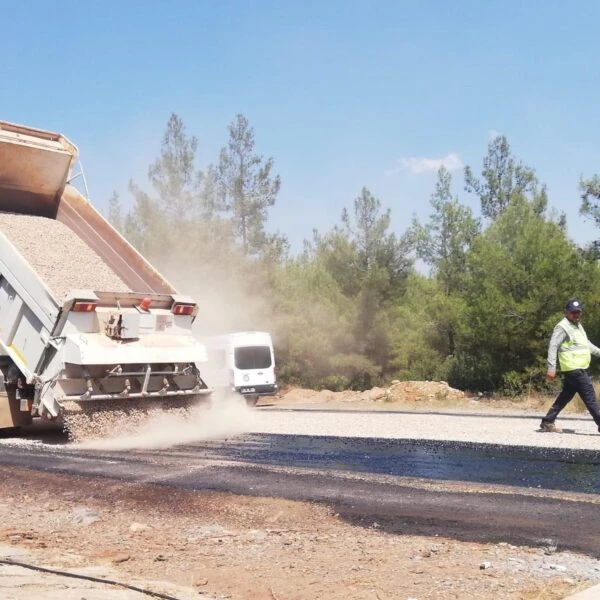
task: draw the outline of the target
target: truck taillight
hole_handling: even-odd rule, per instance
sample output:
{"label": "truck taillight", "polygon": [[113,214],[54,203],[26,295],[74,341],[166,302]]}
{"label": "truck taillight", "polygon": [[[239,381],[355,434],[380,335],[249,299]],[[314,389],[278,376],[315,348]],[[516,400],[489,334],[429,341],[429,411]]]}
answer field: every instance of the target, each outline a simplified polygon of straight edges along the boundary
{"label": "truck taillight", "polygon": [[149,311],[152,302],[150,298],[146,297],[139,303],[138,307],[139,309],[145,312]]}
{"label": "truck taillight", "polygon": [[173,314],[178,315],[190,315],[193,313],[196,306],[195,304],[174,303],[171,310]]}
{"label": "truck taillight", "polygon": [[74,312],[91,312],[95,311],[97,304],[93,302],[76,301],[73,305],[71,310]]}

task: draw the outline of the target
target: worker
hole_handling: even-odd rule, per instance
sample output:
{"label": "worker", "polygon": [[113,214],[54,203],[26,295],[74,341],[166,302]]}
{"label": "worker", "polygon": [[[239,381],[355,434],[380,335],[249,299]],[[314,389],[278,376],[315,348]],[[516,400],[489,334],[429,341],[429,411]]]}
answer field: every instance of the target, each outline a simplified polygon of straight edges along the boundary
{"label": "worker", "polygon": [[600,413],[594,388],[587,370],[591,360],[591,355],[600,357],[600,349],[590,342],[580,321],[582,314],[583,306],[579,299],[571,297],[566,304],[564,312],[565,316],[554,328],[549,345],[547,359],[547,379],[551,381],[556,378],[556,365],[557,353],[560,369],[563,375],[562,389],[547,413],[541,420],[541,430],[547,432],[562,432],[560,428],[555,425],[555,421],[558,415],[572,399],[577,392],[580,396],[600,431]]}

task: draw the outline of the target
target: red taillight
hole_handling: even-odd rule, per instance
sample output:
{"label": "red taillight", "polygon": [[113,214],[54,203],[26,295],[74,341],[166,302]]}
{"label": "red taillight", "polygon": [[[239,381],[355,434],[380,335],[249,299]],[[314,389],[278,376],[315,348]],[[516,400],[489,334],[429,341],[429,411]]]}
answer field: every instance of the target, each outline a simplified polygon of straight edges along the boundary
{"label": "red taillight", "polygon": [[174,303],[171,310],[173,314],[178,315],[192,315],[196,306],[195,304],[188,304]]}
{"label": "red taillight", "polygon": [[149,310],[151,303],[151,299],[147,297],[140,302],[138,308],[145,312],[149,311]]}
{"label": "red taillight", "polygon": [[73,305],[71,310],[74,312],[94,312],[97,306],[97,303],[92,302],[76,301]]}

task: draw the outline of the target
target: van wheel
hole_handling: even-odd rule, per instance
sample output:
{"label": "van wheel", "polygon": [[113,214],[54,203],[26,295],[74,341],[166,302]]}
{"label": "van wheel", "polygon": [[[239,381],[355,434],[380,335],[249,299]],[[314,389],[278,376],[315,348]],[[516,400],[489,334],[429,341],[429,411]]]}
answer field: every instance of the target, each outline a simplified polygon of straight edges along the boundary
{"label": "van wheel", "polygon": [[258,396],[245,396],[245,399],[248,406],[252,407],[256,406],[258,400]]}

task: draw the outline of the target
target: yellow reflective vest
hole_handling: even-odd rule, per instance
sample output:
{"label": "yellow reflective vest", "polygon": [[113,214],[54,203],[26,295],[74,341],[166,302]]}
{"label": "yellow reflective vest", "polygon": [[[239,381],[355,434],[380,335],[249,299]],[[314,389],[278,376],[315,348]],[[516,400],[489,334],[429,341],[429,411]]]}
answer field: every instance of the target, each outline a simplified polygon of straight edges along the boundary
{"label": "yellow reflective vest", "polygon": [[561,371],[571,371],[577,369],[587,369],[591,361],[591,353],[587,336],[581,324],[577,325],[574,324],[565,317],[557,324],[567,333],[567,338],[561,343],[558,349],[558,355]]}

